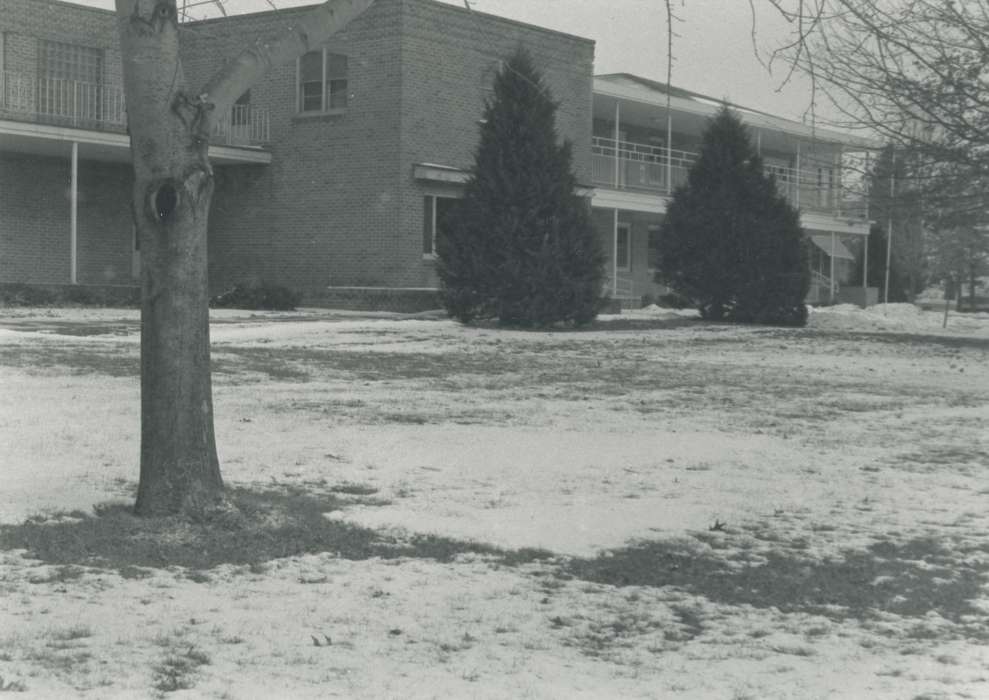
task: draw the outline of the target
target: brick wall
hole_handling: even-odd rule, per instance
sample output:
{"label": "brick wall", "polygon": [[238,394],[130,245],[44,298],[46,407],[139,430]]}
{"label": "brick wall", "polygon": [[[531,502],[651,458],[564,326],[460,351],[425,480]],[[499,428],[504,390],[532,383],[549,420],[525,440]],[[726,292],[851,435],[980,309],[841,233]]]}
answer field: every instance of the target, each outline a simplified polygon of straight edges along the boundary
{"label": "brick wall", "polygon": [[[401,6],[397,1],[381,0],[328,44],[334,52],[347,54],[349,106],[342,114],[299,115],[296,106],[296,64],[276,68],[251,91],[251,103],[270,109],[272,164],[260,170],[226,168],[211,214],[211,287],[219,290],[241,280],[264,279],[302,290],[317,289],[330,285],[382,285],[399,273],[388,261],[398,239],[400,46]],[[234,57],[249,40],[282,32],[309,10],[285,10],[192,24],[183,47],[189,84],[201,85],[220,62]]]}
{"label": "brick wall", "polygon": [[[70,165],[69,159],[0,153],[0,282],[29,282],[41,284],[63,284],[70,282],[70,204],[69,199]],[[105,284],[131,284],[132,229],[129,208],[130,173],[128,165],[80,161],[79,170],[77,237],[77,278],[80,283]]]}

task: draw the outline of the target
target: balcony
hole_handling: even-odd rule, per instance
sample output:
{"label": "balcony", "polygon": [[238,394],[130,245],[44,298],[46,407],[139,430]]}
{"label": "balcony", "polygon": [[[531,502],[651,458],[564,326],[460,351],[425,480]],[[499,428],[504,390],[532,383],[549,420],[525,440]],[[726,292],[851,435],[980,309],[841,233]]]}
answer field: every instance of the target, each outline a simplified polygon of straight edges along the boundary
{"label": "balcony", "polygon": [[[29,76],[14,72],[0,72],[0,119],[29,122],[64,127],[120,133],[126,133],[126,111],[122,86]],[[229,115],[214,122],[212,144],[231,146],[259,146],[269,142],[269,116],[267,110],[247,105],[234,105]]]}
{"label": "balcony", "polygon": [[[592,137],[592,181],[594,185],[649,194],[670,195],[673,189],[686,182],[689,170],[699,157],[697,153],[652,145],[599,137]],[[847,220],[863,221],[867,219],[866,201],[834,185],[838,180],[828,168],[796,168],[772,166],[765,169],[775,177],[778,190],[792,204],[803,212],[821,214]]]}

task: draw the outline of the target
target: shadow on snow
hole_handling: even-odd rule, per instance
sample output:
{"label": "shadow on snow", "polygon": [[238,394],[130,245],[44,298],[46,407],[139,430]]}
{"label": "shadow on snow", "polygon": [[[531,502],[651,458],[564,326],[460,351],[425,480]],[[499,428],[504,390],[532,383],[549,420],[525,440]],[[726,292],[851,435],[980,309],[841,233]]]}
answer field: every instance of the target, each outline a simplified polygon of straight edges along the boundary
{"label": "shadow on snow", "polygon": [[[26,557],[63,568],[42,582],[80,577],[84,567],[116,570],[126,576],[148,575],[147,569],[179,566],[202,571],[222,564],[257,565],[276,558],[328,552],[349,560],[410,558],[449,562],[464,554],[482,555],[494,565],[513,566],[540,561],[559,579],[574,579],[621,587],[668,587],[703,597],[715,604],[777,609],[783,613],[819,614],[834,620],[877,621],[888,614],[916,620],[924,635],[989,639],[986,613],[975,606],[989,573],[989,544],[966,544],[931,538],[918,538],[902,542],[878,541],[864,550],[846,550],[837,558],[819,559],[807,555],[805,542],[782,543],[770,532],[752,534],[769,547],[756,556],[726,533],[696,533],[695,538],[712,544],[703,548],[690,541],[646,541],[588,558],[567,558],[539,549],[506,550],[481,543],[430,535],[384,533],[325,517],[353,502],[381,506],[381,501],[328,494],[319,495],[297,488],[261,490],[229,489],[236,511],[201,522],[180,518],[137,518],[125,504],[98,508],[95,516],[79,512],[31,519],[19,525],[0,525],[0,550],[25,550]],[[939,631],[926,626],[935,612],[951,629]]]}

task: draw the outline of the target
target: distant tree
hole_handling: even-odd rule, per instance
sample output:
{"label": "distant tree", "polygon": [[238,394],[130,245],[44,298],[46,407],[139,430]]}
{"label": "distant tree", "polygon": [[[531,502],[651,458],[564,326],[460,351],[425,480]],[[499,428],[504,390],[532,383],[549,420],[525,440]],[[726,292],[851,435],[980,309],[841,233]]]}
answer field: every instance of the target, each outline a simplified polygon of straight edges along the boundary
{"label": "distant tree", "polygon": [[[918,158],[916,153],[909,149],[895,149],[890,145],[881,151],[865,177],[868,196],[870,218],[874,221],[868,240],[868,284],[880,290],[880,301],[909,302],[927,285],[927,263],[925,257],[925,219],[930,219],[932,203],[939,200],[935,188],[943,184]],[[883,297],[886,279],[887,246],[891,219],[893,231],[889,270],[889,300]],[[856,264],[856,280],[861,279],[864,256],[859,254]]]}
{"label": "distant tree", "polygon": [[570,142],[559,143],[555,123],[556,105],[527,51],[519,50],[495,77],[493,98],[486,104],[475,161],[462,201],[440,224],[440,235],[437,244],[442,295],[447,311],[461,322],[496,317],[501,325],[545,326],[560,322],[583,324],[592,321],[600,307],[604,258],[591,222],[588,202],[577,194]]}
{"label": "distant tree", "polygon": [[806,245],[798,214],[779,193],[772,178],[765,176],[762,164],[739,117],[724,106],[705,131],[699,157],[689,173],[687,183],[674,191],[658,241],[657,282],[668,285],[677,293],[692,299],[704,318],[803,326],[807,314],[804,302],[809,286]]}

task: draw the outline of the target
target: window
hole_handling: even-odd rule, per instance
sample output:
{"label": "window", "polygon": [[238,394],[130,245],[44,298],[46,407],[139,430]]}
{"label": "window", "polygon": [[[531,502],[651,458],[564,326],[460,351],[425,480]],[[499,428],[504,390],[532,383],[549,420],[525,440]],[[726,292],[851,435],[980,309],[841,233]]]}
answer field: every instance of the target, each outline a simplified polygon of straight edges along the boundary
{"label": "window", "polygon": [[424,196],[423,238],[423,257],[431,257],[436,255],[436,243],[438,235],[442,230],[443,223],[458,202],[457,198],[429,195]]}
{"label": "window", "polygon": [[101,119],[102,105],[101,93],[103,70],[103,52],[98,49],[51,41],[44,41],[39,44],[39,75],[38,100],[40,113],[54,116],[80,118],[97,120]]}
{"label": "window", "polygon": [[623,224],[619,223],[617,228],[616,239],[616,253],[615,264],[618,269],[629,270],[631,266],[631,228],[630,224]]}
{"label": "window", "polygon": [[231,116],[232,127],[243,127],[249,125],[250,121],[251,90],[246,90],[236,101],[232,109]]}
{"label": "window", "polygon": [[648,264],[649,271],[655,271],[658,266],[659,257],[661,248],[660,247],[661,225],[650,225],[648,228],[648,253],[649,257]]}
{"label": "window", "polygon": [[348,104],[348,56],[330,52],[324,49],[309,52],[300,57],[298,64],[299,96],[299,112],[320,112],[345,109]]}

